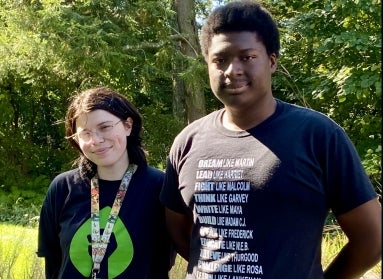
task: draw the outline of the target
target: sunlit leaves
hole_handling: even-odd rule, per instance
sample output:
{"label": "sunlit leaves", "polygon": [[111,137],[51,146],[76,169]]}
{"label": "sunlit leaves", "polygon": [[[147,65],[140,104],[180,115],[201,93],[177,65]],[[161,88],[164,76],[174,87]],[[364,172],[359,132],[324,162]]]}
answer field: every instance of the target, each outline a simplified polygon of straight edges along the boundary
{"label": "sunlit leaves", "polygon": [[[379,0],[338,0],[334,1],[268,0],[269,7],[276,18],[280,27],[282,47],[280,62],[286,69],[279,71],[274,80],[274,92],[279,96],[288,100],[312,107],[327,114],[344,127],[354,142],[362,158],[372,163],[371,158],[381,158],[381,154],[376,151],[376,147],[381,139],[381,4]],[[376,164],[367,169],[371,175],[375,170],[381,173]]]}

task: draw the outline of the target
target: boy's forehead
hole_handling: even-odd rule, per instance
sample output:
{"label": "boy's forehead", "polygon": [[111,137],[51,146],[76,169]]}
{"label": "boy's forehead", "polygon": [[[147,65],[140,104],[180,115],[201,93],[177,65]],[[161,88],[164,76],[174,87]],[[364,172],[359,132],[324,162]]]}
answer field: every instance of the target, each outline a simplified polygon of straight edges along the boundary
{"label": "boy's forehead", "polygon": [[212,36],[211,39],[208,51],[210,55],[215,52],[218,52],[225,49],[231,48],[250,49],[254,49],[259,48],[261,44],[263,47],[263,42],[259,40],[256,32],[244,31],[242,32],[237,32],[219,33]]}
{"label": "boy's forehead", "polygon": [[215,41],[221,42],[222,41],[228,41],[232,42],[233,41],[246,39],[250,39],[254,41],[260,41],[258,35],[256,31],[233,31],[229,32],[222,32],[213,34],[210,39],[210,43],[212,43]]}

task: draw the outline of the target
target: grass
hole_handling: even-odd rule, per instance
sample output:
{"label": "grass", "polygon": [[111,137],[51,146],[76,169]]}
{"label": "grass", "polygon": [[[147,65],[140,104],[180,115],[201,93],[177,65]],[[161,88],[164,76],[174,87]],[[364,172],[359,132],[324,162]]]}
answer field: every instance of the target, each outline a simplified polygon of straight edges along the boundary
{"label": "grass", "polygon": [[[347,237],[340,231],[335,229],[323,234],[322,247],[322,264],[325,269],[335,257],[339,251],[347,242]],[[382,278],[381,265],[381,261],[364,275],[362,278],[371,279],[377,279]]]}
{"label": "grass", "polygon": [[[327,230],[329,231],[323,234],[322,247],[322,261],[323,269],[327,267],[335,257],[340,250],[347,242],[347,238],[342,232],[338,230],[334,227]],[[170,279],[176,279],[185,278],[186,262],[184,259],[177,255],[175,263],[170,273]],[[381,271],[381,262],[367,272],[363,278],[370,279],[380,279],[382,274]]]}
{"label": "grass", "polygon": [[43,270],[44,272],[43,260],[36,256],[37,244],[37,230],[34,228],[12,225],[1,223],[0,226],[0,279],[40,279],[44,278]]}
{"label": "grass", "polygon": [[[43,259],[37,257],[35,253],[37,249],[37,229],[29,227],[12,225],[4,223],[0,223],[0,279],[44,279],[44,268]],[[324,234],[322,246],[323,256],[322,261],[324,268],[328,265],[338,252],[342,246],[346,243],[347,239],[344,235],[337,230],[332,230]],[[186,262],[181,257],[177,256],[175,264],[170,273],[170,279],[178,279],[185,278]],[[381,262],[367,273],[365,278],[381,278]]]}
{"label": "grass", "polygon": [[177,255],[175,262],[169,274],[169,279],[181,279],[185,278],[186,274],[186,269],[187,263],[181,256]]}

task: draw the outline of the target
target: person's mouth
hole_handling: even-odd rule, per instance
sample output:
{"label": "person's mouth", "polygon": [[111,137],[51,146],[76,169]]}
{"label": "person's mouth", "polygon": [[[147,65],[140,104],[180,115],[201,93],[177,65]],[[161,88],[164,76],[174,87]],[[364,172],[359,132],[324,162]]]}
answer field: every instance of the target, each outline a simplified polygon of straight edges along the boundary
{"label": "person's mouth", "polygon": [[233,82],[225,83],[224,83],[222,87],[226,90],[234,93],[238,92],[238,93],[249,86],[249,82],[245,81],[231,81]]}
{"label": "person's mouth", "polygon": [[102,147],[104,148],[99,148],[93,151],[94,154],[98,155],[102,155],[108,152],[110,148],[111,147]]}

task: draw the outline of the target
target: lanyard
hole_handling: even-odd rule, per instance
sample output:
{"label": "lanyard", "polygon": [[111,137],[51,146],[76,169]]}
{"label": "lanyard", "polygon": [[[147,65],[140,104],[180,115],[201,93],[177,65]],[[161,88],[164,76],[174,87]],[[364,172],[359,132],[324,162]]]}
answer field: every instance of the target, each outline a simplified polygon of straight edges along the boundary
{"label": "lanyard", "polygon": [[92,274],[92,278],[96,278],[96,275],[99,271],[101,262],[105,254],[106,250],[115,222],[117,221],[118,215],[128,187],[131,179],[133,175],[137,168],[137,165],[131,164],[128,168],[123,177],[117,193],[102,236],[100,236],[99,194],[99,190],[98,175],[96,174],[91,180],[91,221],[92,257],[93,263]]}

